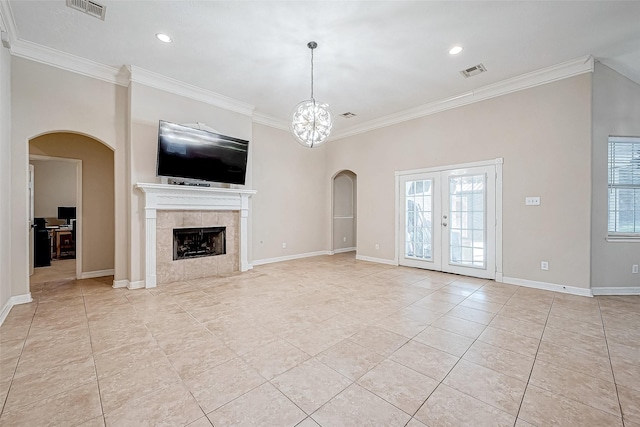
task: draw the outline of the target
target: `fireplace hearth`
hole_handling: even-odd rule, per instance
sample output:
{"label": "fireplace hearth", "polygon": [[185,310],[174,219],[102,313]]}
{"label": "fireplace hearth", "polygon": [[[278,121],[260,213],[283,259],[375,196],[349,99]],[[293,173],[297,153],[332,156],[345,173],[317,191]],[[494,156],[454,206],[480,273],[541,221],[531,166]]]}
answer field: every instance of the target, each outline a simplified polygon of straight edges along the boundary
{"label": "fireplace hearth", "polygon": [[194,258],[206,257],[226,254],[226,227],[206,227],[204,228],[187,228],[173,229],[173,260],[180,260]]}

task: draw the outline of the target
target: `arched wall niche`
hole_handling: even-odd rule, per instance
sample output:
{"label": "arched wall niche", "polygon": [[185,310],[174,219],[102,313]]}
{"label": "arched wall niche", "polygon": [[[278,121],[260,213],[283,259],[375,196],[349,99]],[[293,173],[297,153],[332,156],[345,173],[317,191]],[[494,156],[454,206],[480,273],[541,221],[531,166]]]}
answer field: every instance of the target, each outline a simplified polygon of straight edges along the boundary
{"label": "arched wall niche", "polygon": [[355,251],[357,247],[357,175],[353,172],[349,170],[341,170],[332,177],[332,253]]}

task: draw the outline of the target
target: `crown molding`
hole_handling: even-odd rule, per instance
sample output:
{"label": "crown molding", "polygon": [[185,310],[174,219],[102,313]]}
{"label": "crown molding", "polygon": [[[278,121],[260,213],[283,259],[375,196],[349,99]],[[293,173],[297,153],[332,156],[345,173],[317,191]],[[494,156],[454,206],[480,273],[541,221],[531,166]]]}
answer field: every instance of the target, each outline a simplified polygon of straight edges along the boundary
{"label": "crown molding", "polygon": [[449,98],[440,100],[369,121],[337,133],[331,140],[335,140],[359,134],[418,118],[503,95],[586,73],[593,72],[594,68],[594,58],[590,55],[518,76]]}
{"label": "crown molding", "polygon": [[8,0],[0,0],[0,28],[4,31],[9,35],[9,42],[12,43],[13,41],[18,39],[17,28],[13,14]]}
{"label": "crown molding", "polygon": [[126,69],[120,69],[102,64],[54,49],[34,43],[22,40],[13,40],[11,50],[12,55],[20,57],[44,64],[52,66],[79,74],[122,86],[128,86],[129,80]]}
{"label": "crown molding", "polygon": [[285,120],[278,118],[263,113],[255,112],[253,114],[253,122],[275,128],[287,131],[289,130],[289,123]]}
{"label": "crown molding", "polygon": [[148,86],[209,104],[245,115],[252,116],[253,114],[254,106],[214,92],[168,77],[155,73],[133,65],[129,65],[130,78],[131,82],[139,83]]}

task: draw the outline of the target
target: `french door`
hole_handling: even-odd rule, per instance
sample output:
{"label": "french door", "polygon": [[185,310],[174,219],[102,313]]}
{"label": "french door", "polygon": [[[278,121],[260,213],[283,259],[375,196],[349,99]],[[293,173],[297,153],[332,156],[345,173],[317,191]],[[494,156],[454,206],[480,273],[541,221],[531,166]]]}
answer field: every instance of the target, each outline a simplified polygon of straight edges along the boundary
{"label": "french door", "polygon": [[484,278],[494,279],[496,275],[496,172],[495,165],[415,173],[399,174],[399,264],[409,266]]}

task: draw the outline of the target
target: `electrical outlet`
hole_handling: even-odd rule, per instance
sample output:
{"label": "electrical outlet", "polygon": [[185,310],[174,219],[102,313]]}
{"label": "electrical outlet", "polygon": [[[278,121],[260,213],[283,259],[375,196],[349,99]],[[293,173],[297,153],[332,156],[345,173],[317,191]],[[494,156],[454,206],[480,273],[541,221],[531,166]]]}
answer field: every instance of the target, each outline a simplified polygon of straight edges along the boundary
{"label": "electrical outlet", "polygon": [[347,240],[347,238],[345,237],[343,237],[343,242],[346,242]]}
{"label": "electrical outlet", "polygon": [[541,261],[541,270],[549,270],[549,263],[546,261]]}
{"label": "electrical outlet", "polygon": [[375,249],[378,250],[380,249],[380,245],[379,244],[375,244]]}
{"label": "electrical outlet", "polygon": [[287,245],[286,242],[283,242],[282,244],[282,248],[285,249],[286,249]]}
{"label": "electrical outlet", "polygon": [[540,197],[526,197],[525,200],[525,205],[530,206],[536,206],[540,205],[541,201],[540,202]]}
{"label": "electrical outlet", "polygon": [[636,264],[632,266],[632,273],[634,274],[638,274],[639,272],[639,266],[640,265]]}

